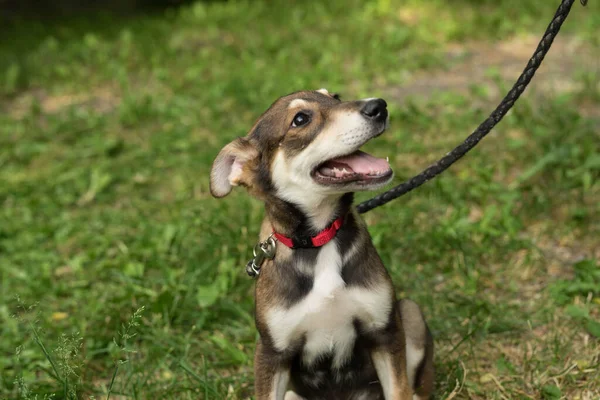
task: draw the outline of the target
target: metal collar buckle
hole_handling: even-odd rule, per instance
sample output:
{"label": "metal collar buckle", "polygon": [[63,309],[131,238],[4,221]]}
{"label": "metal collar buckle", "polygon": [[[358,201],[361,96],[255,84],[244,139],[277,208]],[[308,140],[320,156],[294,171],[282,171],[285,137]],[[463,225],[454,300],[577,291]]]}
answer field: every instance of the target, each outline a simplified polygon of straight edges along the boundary
{"label": "metal collar buckle", "polygon": [[254,247],[253,252],[253,257],[246,265],[246,271],[250,277],[255,278],[259,275],[261,267],[265,259],[273,259],[275,255],[276,247],[276,239],[273,233],[264,241],[260,242]]}

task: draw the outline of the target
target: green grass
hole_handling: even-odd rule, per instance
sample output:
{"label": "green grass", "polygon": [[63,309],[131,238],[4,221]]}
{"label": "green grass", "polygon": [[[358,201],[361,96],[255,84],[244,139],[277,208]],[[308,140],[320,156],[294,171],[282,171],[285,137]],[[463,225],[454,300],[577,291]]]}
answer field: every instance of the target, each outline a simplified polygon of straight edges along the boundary
{"label": "green grass", "polygon": [[[252,282],[243,271],[260,226],[262,207],[240,190],[218,202],[208,192],[208,170],[219,149],[234,137],[244,135],[261,112],[280,95],[301,89],[326,87],[348,99],[382,95],[390,105],[392,128],[367,147],[373,153],[390,156],[398,182],[416,173],[462,140],[485,116],[495,99],[486,88],[474,85],[469,95],[425,92],[401,102],[393,97],[419,73],[434,73],[450,68],[447,46],[476,41],[495,49],[495,40],[541,35],[558,2],[545,0],[483,1],[354,1],[344,2],[200,2],[167,12],[118,18],[107,15],[50,22],[25,20],[1,29],[0,57],[0,398],[242,399],[252,396],[252,352],[257,337],[253,320]],[[542,92],[531,89],[493,133],[451,170],[411,194],[365,215],[375,242],[400,294],[421,303],[436,339],[437,399],[597,399],[600,395],[600,189],[599,2],[592,0],[586,9],[576,4],[563,34],[583,47],[597,62],[570,70],[561,78],[575,83],[575,90]]]}

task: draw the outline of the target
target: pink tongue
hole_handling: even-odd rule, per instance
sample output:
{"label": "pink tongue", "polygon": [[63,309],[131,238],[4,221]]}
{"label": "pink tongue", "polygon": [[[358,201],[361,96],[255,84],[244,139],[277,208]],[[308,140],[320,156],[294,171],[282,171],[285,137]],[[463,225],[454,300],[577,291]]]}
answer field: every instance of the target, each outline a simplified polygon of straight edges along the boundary
{"label": "pink tongue", "polygon": [[349,155],[333,159],[331,162],[336,163],[340,163],[348,165],[355,173],[368,174],[371,172],[375,172],[379,173],[387,171],[390,167],[388,162],[385,159],[377,158],[361,151],[357,151]]}

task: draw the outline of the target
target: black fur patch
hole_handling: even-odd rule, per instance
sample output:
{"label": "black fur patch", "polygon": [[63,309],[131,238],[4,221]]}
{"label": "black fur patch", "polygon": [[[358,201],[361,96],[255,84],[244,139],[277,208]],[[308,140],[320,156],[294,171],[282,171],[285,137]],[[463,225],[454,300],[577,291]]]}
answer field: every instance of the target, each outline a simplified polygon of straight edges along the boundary
{"label": "black fur patch", "polygon": [[383,393],[377,377],[376,371],[372,362],[367,344],[359,338],[355,344],[352,357],[344,366],[338,369],[332,369],[332,363],[333,359],[332,355],[327,355],[308,368],[302,363],[301,352],[293,359],[290,374],[292,384],[296,393],[305,398],[313,400],[344,400],[351,399],[354,393],[368,391],[370,399],[376,400],[383,399]]}
{"label": "black fur patch", "polygon": [[273,289],[278,292],[278,297],[284,300],[284,305],[289,308],[307,296],[313,287],[314,279],[312,275],[308,275],[302,271],[300,271],[291,264],[293,263],[284,263],[276,265],[279,285],[281,286]]}

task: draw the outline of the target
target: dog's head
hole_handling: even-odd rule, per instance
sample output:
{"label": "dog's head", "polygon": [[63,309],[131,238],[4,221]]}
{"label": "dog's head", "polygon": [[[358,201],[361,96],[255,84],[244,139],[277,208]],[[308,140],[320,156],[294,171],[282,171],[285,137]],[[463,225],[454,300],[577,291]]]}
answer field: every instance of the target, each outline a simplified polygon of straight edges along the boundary
{"label": "dog's head", "polygon": [[387,126],[388,114],[385,101],[381,99],[371,99],[343,102],[336,96],[322,90],[297,92],[278,99],[257,121],[246,137],[236,139],[222,149],[213,164],[210,180],[211,193],[216,197],[223,197],[231,191],[232,186],[241,185],[247,187],[251,194],[264,200],[272,196],[305,208],[319,205],[324,199],[338,197],[345,193],[376,189],[391,181],[393,174],[387,161],[370,155],[359,150],[366,142],[382,133]]}

